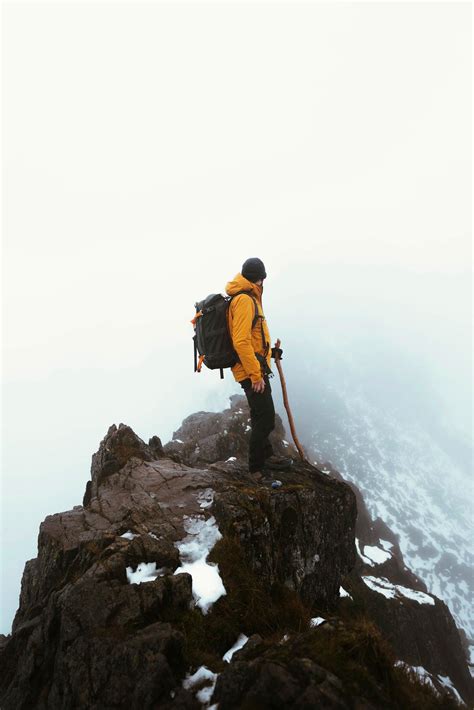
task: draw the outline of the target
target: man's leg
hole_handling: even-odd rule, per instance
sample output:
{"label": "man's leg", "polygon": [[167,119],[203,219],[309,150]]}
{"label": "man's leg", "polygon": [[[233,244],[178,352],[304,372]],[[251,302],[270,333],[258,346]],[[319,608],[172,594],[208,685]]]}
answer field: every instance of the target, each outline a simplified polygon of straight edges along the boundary
{"label": "man's leg", "polygon": [[264,440],[264,458],[265,460],[269,458],[273,455],[274,451],[271,443],[268,437]]}
{"label": "man's leg", "polygon": [[262,393],[253,392],[250,379],[246,379],[240,383],[244,390],[248,400],[251,418],[251,434],[249,446],[249,471],[252,472],[262,470],[266,458],[272,455],[273,450],[269,441],[268,437],[275,426],[275,410],[271,392],[271,388],[268,376],[265,376],[265,387]]}

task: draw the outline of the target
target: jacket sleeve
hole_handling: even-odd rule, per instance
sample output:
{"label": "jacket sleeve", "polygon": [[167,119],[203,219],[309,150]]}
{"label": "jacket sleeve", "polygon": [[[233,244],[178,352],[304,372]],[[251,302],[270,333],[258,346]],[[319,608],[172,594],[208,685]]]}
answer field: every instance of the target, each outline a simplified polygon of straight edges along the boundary
{"label": "jacket sleeve", "polygon": [[240,359],[241,364],[253,384],[262,378],[260,363],[256,357],[253,349],[251,333],[253,320],[255,313],[255,308],[253,299],[244,295],[236,297],[233,303],[233,318],[232,337],[233,345]]}

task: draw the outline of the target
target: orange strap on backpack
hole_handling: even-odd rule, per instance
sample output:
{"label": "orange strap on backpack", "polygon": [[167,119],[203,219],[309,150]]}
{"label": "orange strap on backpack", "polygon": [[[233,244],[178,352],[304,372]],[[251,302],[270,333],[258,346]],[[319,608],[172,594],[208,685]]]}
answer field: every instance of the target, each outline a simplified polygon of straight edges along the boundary
{"label": "orange strap on backpack", "polygon": [[194,327],[196,324],[197,318],[201,316],[202,316],[202,311],[198,311],[200,312],[197,312],[193,319],[190,321],[193,325]]}
{"label": "orange strap on backpack", "polygon": [[202,364],[205,358],[205,355],[200,355],[197,366],[196,370],[198,371],[196,372],[200,372],[202,367]]}

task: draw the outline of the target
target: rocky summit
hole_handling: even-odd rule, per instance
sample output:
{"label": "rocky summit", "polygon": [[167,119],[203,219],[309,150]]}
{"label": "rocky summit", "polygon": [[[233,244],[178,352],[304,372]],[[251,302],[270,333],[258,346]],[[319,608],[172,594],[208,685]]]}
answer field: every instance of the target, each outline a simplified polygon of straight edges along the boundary
{"label": "rocky summit", "polygon": [[275,452],[293,456],[294,465],[278,473],[279,484],[269,478],[257,483],[245,470],[251,421],[245,397],[235,395],[222,413],[198,412],[187,417],[165,446],[156,435],[146,443],[127,425],[111,426],[94,455],[82,505],[48,516],[40,526],[37,557],[25,563],[19,604],[10,635],[0,637],[0,706],[2,710],[59,709],[249,708],[358,708],[456,708],[472,704],[474,696],[464,642],[444,602],[428,593],[424,583],[405,566],[398,539],[381,519],[371,520],[359,491],[327,463],[302,462],[286,438],[280,417],[271,438]]}

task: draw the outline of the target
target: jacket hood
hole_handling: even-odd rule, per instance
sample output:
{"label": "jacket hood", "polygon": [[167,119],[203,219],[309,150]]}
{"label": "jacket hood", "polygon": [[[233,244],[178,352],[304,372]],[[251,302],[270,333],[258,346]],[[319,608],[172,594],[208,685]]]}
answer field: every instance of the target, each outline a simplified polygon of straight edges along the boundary
{"label": "jacket hood", "polygon": [[263,292],[263,285],[259,285],[248,280],[239,272],[231,281],[227,282],[226,287],[226,291],[227,295],[232,296],[236,293],[243,290],[251,290],[254,295],[260,300]]}

